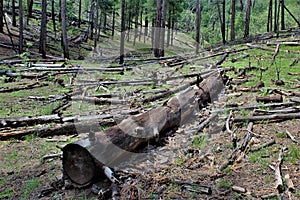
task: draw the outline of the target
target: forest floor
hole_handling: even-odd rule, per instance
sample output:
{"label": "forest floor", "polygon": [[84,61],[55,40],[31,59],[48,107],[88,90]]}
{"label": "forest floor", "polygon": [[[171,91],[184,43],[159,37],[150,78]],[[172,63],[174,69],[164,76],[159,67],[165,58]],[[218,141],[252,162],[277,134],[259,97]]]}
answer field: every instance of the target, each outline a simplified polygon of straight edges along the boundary
{"label": "forest floor", "polygon": [[[270,37],[253,42],[218,47],[203,51],[197,56],[177,54],[170,55],[164,60],[153,60],[147,51],[132,52],[127,58],[125,69],[118,71],[120,67],[115,61],[105,62],[96,60],[97,55],[105,51],[94,52],[86,61],[62,61],[54,63],[61,64],[62,71],[45,71],[23,70],[32,67],[26,58],[21,62],[27,65],[0,64],[2,71],[0,93],[0,116],[1,120],[0,135],[0,199],[106,199],[112,197],[110,180],[104,178],[84,188],[75,187],[67,181],[63,181],[63,176],[61,148],[88,135],[87,129],[75,127],[75,131],[58,128],[73,122],[68,120],[75,116],[77,121],[84,122],[84,117],[101,116],[99,130],[105,130],[118,121],[132,114],[144,112],[165,102],[170,96],[148,102],[144,100],[189,82],[196,77],[185,78],[180,75],[198,73],[204,77],[212,71],[225,70],[231,81],[224,85],[223,92],[206,108],[201,110],[169,135],[149,144],[140,150],[149,152],[149,158],[137,165],[121,169],[115,169],[116,176],[119,180],[117,185],[121,199],[278,199],[300,199],[300,131],[299,108],[300,63],[296,61],[300,52],[300,34],[296,31],[281,34],[279,38]],[[3,121],[8,118],[17,118],[27,116],[43,116],[57,114],[65,122],[57,121],[43,123],[6,125]],[[264,115],[279,115],[282,110],[292,116],[287,119],[269,119],[254,121],[252,130],[246,130],[252,120],[246,119],[233,123],[234,118],[251,117],[255,114]],[[264,97],[281,94],[282,102],[292,102],[288,107],[280,104],[269,108],[267,103],[257,102],[257,96]],[[82,97],[105,98],[118,101],[108,104],[85,100]],[[90,71],[98,66],[116,69],[114,72]],[[280,170],[282,185],[277,185],[279,178],[275,173],[276,165]],[[76,69],[79,64],[85,68],[78,73],[64,73]],[[200,124],[214,115],[204,129],[198,129]],[[0,54],[4,57],[9,55],[6,49],[0,47]],[[262,80],[265,84],[259,88],[256,84]],[[284,85],[277,85],[276,79],[283,81]],[[41,78],[24,78],[24,75],[35,76]],[[127,82],[119,85],[112,84],[121,81]],[[18,75],[13,77],[8,71]],[[127,103],[118,103],[123,99]],[[132,83],[133,79],[141,82]],[[53,64],[51,61],[43,64]],[[245,108],[254,105],[258,107]],[[104,84],[109,81],[111,85]]]}

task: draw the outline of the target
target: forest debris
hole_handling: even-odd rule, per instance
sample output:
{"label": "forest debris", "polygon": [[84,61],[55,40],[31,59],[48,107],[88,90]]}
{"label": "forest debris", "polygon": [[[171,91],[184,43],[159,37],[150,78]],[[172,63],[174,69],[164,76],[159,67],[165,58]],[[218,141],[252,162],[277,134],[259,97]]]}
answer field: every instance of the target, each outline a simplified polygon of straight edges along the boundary
{"label": "forest debris", "polygon": [[[97,168],[104,165],[117,166],[128,160],[131,156],[127,153],[134,150],[141,145],[146,143],[150,140],[161,136],[167,132],[168,130],[176,128],[180,123],[193,114],[194,111],[199,109],[199,107],[207,105],[210,100],[209,96],[216,95],[221,88],[218,84],[222,84],[222,81],[218,82],[219,77],[219,73],[217,73],[200,82],[200,87],[190,87],[169,100],[162,105],[140,114],[129,117],[117,125],[103,132],[101,131],[97,131],[93,140],[88,138],[66,145],[63,150],[63,168],[69,178],[74,182],[81,185],[89,184],[98,173],[95,173]],[[82,159],[78,159],[78,155],[82,155]],[[79,168],[76,166],[83,166]]]}
{"label": "forest debris", "polygon": [[47,86],[50,84],[46,83],[34,82],[34,83],[26,85],[27,86],[19,87],[4,89],[0,90],[0,93],[4,93],[17,91],[24,90],[33,89],[41,87]]}
{"label": "forest debris", "polygon": [[276,94],[275,95],[263,96],[257,96],[256,99],[257,102],[269,103],[272,102],[282,102],[283,100],[282,95]]}
{"label": "forest debris", "polygon": [[268,141],[269,142],[264,143],[257,147],[250,150],[252,152],[258,151],[262,149],[263,148],[268,147],[274,144],[276,144],[276,143],[275,139],[272,139]]}
{"label": "forest debris", "polygon": [[278,196],[277,193],[269,193],[271,194],[262,195],[261,198],[262,199],[270,199]]}
{"label": "forest debris", "polygon": [[234,185],[232,187],[233,192],[234,191],[240,193],[245,193],[246,191],[246,189],[242,187]]}
{"label": "forest debris", "polygon": [[88,97],[86,96],[73,96],[70,98],[74,101],[84,101],[95,104],[126,104],[126,101],[124,100],[122,100],[111,98],[110,99],[106,98]]}
{"label": "forest debris", "polygon": [[281,114],[275,113],[277,114],[267,115],[253,116],[237,117],[233,118],[234,123],[235,122],[248,121],[255,121],[272,120],[286,120],[291,119],[300,118],[300,112],[296,112],[298,113],[287,113]]}
{"label": "forest debris", "polygon": [[294,142],[297,144],[300,144],[298,140],[296,140],[294,136],[287,130],[286,129],[286,133],[289,138]]}
{"label": "forest debris", "polygon": [[292,107],[283,109],[269,110],[259,109],[255,109],[253,110],[253,114],[254,116],[261,115],[271,114],[282,113],[292,113],[299,112],[300,110],[300,106],[294,106],[296,107]]}
{"label": "forest debris", "polygon": [[239,60],[250,57],[250,54],[245,54],[241,56],[240,57],[232,58],[231,62],[233,63],[238,61]]}
{"label": "forest debris", "polygon": [[291,179],[289,174],[286,174],[284,177],[285,181],[289,191],[293,192],[295,189],[294,185]]}
{"label": "forest debris", "polygon": [[218,170],[221,171],[222,171],[228,167],[228,165],[232,165],[240,156],[241,155],[249,149],[248,145],[252,137],[252,136],[251,132],[253,127],[253,123],[251,122],[250,122],[247,127],[247,130],[248,130],[245,135],[243,139],[240,143],[240,146],[236,147],[231,153],[225,161],[219,166]]}
{"label": "forest debris", "polygon": [[52,154],[46,155],[42,157],[43,161],[44,162],[49,159],[58,158],[62,158],[62,153],[58,153],[56,154]]}
{"label": "forest debris", "polygon": [[47,115],[37,116],[30,117],[32,116],[25,117],[9,118],[0,118],[0,127],[16,127],[25,126],[29,126],[37,124],[43,124],[53,122],[59,122],[61,121],[61,117],[59,115],[55,114],[51,115]]}
{"label": "forest debris", "polygon": [[275,171],[276,180],[275,187],[278,191],[280,193],[282,193],[284,189],[283,182],[281,174],[281,166],[283,158],[284,154],[283,156],[285,149],[286,151],[286,147],[284,147],[282,146],[276,163],[275,166],[269,165],[269,167]]}
{"label": "forest debris", "polygon": [[280,45],[281,44],[277,44],[276,47],[275,51],[272,57],[272,59],[270,65],[271,66],[274,64],[275,60],[276,57],[279,51]]}

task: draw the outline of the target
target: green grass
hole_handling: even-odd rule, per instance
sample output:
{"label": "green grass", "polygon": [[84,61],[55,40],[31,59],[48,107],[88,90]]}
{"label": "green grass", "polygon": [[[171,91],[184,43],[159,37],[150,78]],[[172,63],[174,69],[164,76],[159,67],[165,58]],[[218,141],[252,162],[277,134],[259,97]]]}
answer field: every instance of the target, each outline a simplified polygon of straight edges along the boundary
{"label": "green grass", "polygon": [[194,139],[192,143],[192,146],[196,148],[201,148],[207,145],[209,139],[207,137],[203,136],[201,136],[194,138]]}
{"label": "green grass", "polygon": [[263,167],[268,167],[270,163],[270,159],[269,150],[271,148],[263,148],[258,151],[252,152],[249,153],[249,159],[251,163],[257,163],[261,165]]}
{"label": "green grass", "polygon": [[219,188],[227,190],[231,188],[232,187],[232,183],[222,178],[223,179],[220,179],[217,183],[217,184]]}
{"label": "green grass", "polygon": [[28,199],[29,195],[33,192],[35,192],[33,191],[41,185],[39,184],[41,184],[39,179],[38,178],[34,178],[26,181],[25,180],[23,193],[22,195],[22,199]]}
{"label": "green grass", "polygon": [[1,192],[0,193],[0,199],[9,199],[13,197],[13,189],[11,188],[5,188],[5,190]]}
{"label": "green grass", "polygon": [[286,147],[288,147],[288,151],[287,155],[284,156],[284,161],[289,162],[293,164],[297,164],[299,162],[300,156],[300,146],[298,145],[292,144],[290,144]]}

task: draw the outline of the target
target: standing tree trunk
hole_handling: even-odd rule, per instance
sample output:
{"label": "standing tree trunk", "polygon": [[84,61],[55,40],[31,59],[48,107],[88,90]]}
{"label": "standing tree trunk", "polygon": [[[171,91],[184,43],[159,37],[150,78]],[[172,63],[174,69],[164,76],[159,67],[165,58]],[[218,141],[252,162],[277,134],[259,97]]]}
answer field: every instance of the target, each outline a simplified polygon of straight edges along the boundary
{"label": "standing tree trunk", "polygon": [[243,0],[240,0],[240,10],[243,11],[244,9],[244,5]]}
{"label": "standing tree trunk", "polygon": [[277,18],[277,14],[278,4],[278,0],[274,0],[274,32],[276,32],[277,34],[278,29]]}
{"label": "standing tree trunk", "polygon": [[29,24],[29,18],[33,17],[32,16],[33,6],[33,0],[27,0],[27,6],[28,10],[27,19],[27,24]]}
{"label": "standing tree trunk", "polygon": [[23,9],[22,0],[19,0],[19,54],[22,54],[23,52]]}
{"label": "standing tree trunk", "polygon": [[270,0],[269,5],[268,15],[268,19],[267,32],[273,31],[272,30],[272,23],[273,25],[272,20],[272,15],[273,11],[272,10],[273,4],[273,0]]}
{"label": "standing tree trunk", "polygon": [[196,52],[196,56],[199,52],[200,36],[200,32],[201,20],[201,0],[197,0],[197,4],[196,13],[197,13],[196,20],[196,51],[195,54]]}
{"label": "standing tree trunk", "polygon": [[40,38],[39,53],[41,53],[43,58],[46,58],[46,40],[47,34],[46,30],[47,26],[47,0],[42,0],[42,17],[40,31]]}
{"label": "standing tree trunk", "polygon": [[167,47],[169,47],[170,43],[171,26],[172,16],[171,10],[171,6],[169,6],[169,7],[168,11],[169,9],[168,17],[168,25],[167,40]]}
{"label": "standing tree trunk", "polygon": [[94,0],[91,0],[90,15],[89,19],[90,21],[90,37],[91,41],[93,39],[94,25],[94,9],[95,11],[94,7],[95,3]]}
{"label": "standing tree trunk", "polygon": [[111,31],[112,40],[114,38],[115,26],[115,12],[116,14],[115,8],[115,4],[113,7],[113,11],[112,15],[113,13],[112,17],[113,15],[112,24],[112,33]]}
{"label": "standing tree trunk", "polygon": [[79,5],[78,18],[78,25],[79,29],[81,25],[81,14],[82,10],[81,12],[82,8],[82,0],[79,0]]}
{"label": "standing tree trunk", "polygon": [[120,50],[120,59],[119,63],[122,64],[124,63],[124,51],[125,29],[125,0],[122,0],[121,13],[121,33]]}
{"label": "standing tree trunk", "polygon": [[145,18],[145,26],[144,39],[144,43],[145,43],[148,36],[148,26],[149,22],[148,17],[147,9],[146,7],[145,13],[146,17]]}
{"label": "standing tree trunk", "polygon": [[139,0],[136,1],[135,12],[135,23],[134,21],[135,26],[134,33],[134,37],[133,46],[135,46],[137,37],[138,37],[138,26],[139,10]]}
{"label": "standing tree trunk", "polygon": [[280,0],[281,4],[281,29],[284,30],[285,30],[285,22],[284,9],[285,5],[284,0]]}
{"label": "standing tree trunk", "polygon": [[154,56],[156,57],[160,57],[159,42],[160,42],[161,20],[162,14],[161,9],[162,5],[160,4],[162,4],[161,0],[157,0],[157,4],[156,7],[157,5],[156,14],[156,21],[154,37]]}
{"label": "standing tree trunk", "polygon": [[61,17],[62,23],[61,21],[62,27],[62,42],[63,46],[64,58],[68,58],[69,59],[68,41],[67,38],[66,21],[66,0],[61,0]]}
{"label": "standing tree trunk", "polygon": [[166,19],[166,14],[167,0],[163,0],[162,9],[161,27],[160,46],[159,44],[160,48],[160,52],[159,50],[160,57],[164,57],[164,51],[165,35]]}
{"label": "standing tree trunk", "polygon": [[226,42],[226,36],[225,32],[226,34],[225,25],[225,0],[222,1],[222,14],[221,12],[220,3],[219,5],[219,0],[217,0],[218,13],[221,27],[222,41],[224,45]]}
{"label": "standing tree trunk", "polygon": [[12,0],[12,26],[16,27],[16,17],[15,4],[15,0]]}
{"label": "standing tree trunk", "polygon": [[251,8],[252,4],[251,0],[247,0],[247,9],[246,13],[245,26],[244,38],[248,38],[249,36],[250,19],[251,12]]}
{"label": "standing tree trunk", "polygon": [[4,28],[3,17],[4,17],[3,10],[3,0],[0,0],[0,33],[4,33],[4,29],[3,26]]}
{"label": "standing tree trunk", "polygon": [[139,37],[139,41],[141,41],[141,38],[143,30],[143,7],[141,7],[140,10],[140,26]]}
{"label": "standing tree trunk", "polygon": [[174,33],[175,23],[174,14],[175,16],[175,7],[173,3],[172,8],[172,17],[173,15],[172,19],[171,34],[171,46],[173,46]]}
{"label": "standing tree trunk", "polygon": [[54,5],[55,1],[53,0],[51,2],[51,16],[52,20],[53,28],[55,38],[56,40],[56,31],[57,33],[56,28],[55,11],[55,3]]}
{"label": "standing tree trunk", "polygon": [[235,6],[236,4],[236,0],[232,0],[232,8],[231,23],[231,36],[230,34],[231,38],[231,41],[234,41],[235,39],[235,14],[236,10]]}

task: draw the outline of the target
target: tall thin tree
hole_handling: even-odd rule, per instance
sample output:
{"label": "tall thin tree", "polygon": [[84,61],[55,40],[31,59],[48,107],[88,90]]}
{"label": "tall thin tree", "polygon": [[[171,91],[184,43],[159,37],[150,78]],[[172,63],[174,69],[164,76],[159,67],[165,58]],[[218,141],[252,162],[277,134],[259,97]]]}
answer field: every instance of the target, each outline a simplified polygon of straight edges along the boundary
{"label": "tall thin tree", "polygon": [[123,64],[124,62],[124,51],[125,35],[125,18],[126,20],[125,11],[126,5],[125,0],[122,0],[121,9],[121,32],[120,49],[120,59],[119,64]]}
{"label": "tall thin tree", "polygon": [[4,17],[3,12],[3,0],[0,0],[0,33],[3,33],[4,32],[4,28],[3,17]]}
{"label": "tall thin tree", "polygon": [[160,38],[159,51],[160,57],[164,57],[164,51],[165,35],[166,19],[166,14],[167,4],[167,0],[162,0],[162,12],[161,25],[161,29],[160,34],[161,34]]}
{"label": "tall thin tree", "polygon": [[281,6],[281,29],[284,30],[285,30],[285,15],[284,17],[285,13],[284,11],[285,9],[284,10],[285,5],[285,1],[284,0],[280,0]]}
{"label": "tall thin tree", "polygon": [[198,54],[199,52],[200,38],[200,34],[201,18],[201,0],[197,0],[196,9],[196,49],[195,53]]}
{"label": "tall thin tree", "polygon": [[40,38],[39,47],[39,51],[42,55],[43,58],[46,58],[46,44],[47,30],[46,32],[47,26],[47,0],[42,0],[42,17],[40,31]]}
{"label": "tall thin tree", "polygon": [[16,13],[15,8],[16,8],[15,4],[15,0],[12,0],[12,6],[11,4],[12,8],[12,26],[16,27]]}
{"label": "tall thin tree", "polygon": [[235,21],[236,5],[236,0],[232,0],[232,6],[231,11],[232,9],[231,18],[231,32],[230,36],[232,42],[233,41],[235,40]]}
{"label": "tall thin tree", "polygon": [[62,35],[62,44],[64,56],[64,58],[68,58],[69,60],[69,52],[68,45],[67,32],[66,25],[67,27],[66,22],[66,0],[61,0],[61,19]]}
{"label": "tall thin tree", "polygon": [[273,25],[272,20],[272,16],[273,10],[272,12],[273,6],[273,0],[270,0],[269,2],[268,17],[267,32],[273,31],[272,30],[272,23]]}
{"label": "tall thin tree", "polygon": [[161,27],[161,23],[162,11],[161,13],[162,7],[162,0],[157,0],[156,7],[156,21],[154,31],[153,45],[154,47],[153,49],[155,58],[156,57],[160,57],[160,51],[159,49],[160,39],[161,33],[160,35]]}
{"label": "tall thin tree", "polygon": [[22,54],[23,52],[23,7],[22,0],[19,0],[19,54]]}
{"label": "tall thin tree", "polygon": [[249,36],[250,21],[251,11],[252,2],[251,0],[247,0],[247,7],[246,14],[245,23],[245,27],[244,38],[248,38]]}
{"label": "tall thin tree", "polygon": [[51,15],[53,27],[53,30],[55,38],[56,40],[56,31],[57,33],[56,26],[55,11],[55,0],[51,0]]}

